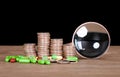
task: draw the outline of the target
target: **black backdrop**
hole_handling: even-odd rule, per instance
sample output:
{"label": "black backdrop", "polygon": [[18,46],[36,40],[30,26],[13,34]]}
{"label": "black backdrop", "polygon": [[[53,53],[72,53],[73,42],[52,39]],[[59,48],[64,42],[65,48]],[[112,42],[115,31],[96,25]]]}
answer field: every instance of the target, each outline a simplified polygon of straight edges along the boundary
{"label": "black backdrop", "polygon": [[[37,43],[37,32],[50,32],[51,34],[51,38],[63,38],[65,44],[71,42],[73,33],[78,26],[84,22],[93,21],[97,22],[105,26],[108,31],[109,31],[111,38],[111,45],[120,45],[120,37],[119,32],[120,34],[119,25],[119,15],[115,9],[114,11],[114,9],[107,12],[99,9],[99,11],[95,10],[92,10],[84,11],[84,13],[82,9],[75,9],[73,10],[64,8],[64,9],[57,8],[52,9],[47,7],[47,10],[45,7],[42,9],[23,8],[15,8],[15,5],[13,9],[13,7],[7,7],[2,10],[1,18],[0,37],[0,45],[21,45],[25,43]],[[112,12],[114,13],[111,13]]]}

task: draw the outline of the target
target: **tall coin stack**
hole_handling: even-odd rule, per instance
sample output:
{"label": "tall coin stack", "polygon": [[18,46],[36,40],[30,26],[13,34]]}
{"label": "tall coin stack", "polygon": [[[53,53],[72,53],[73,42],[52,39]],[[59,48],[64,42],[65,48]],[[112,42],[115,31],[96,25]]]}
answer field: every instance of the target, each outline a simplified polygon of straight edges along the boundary
{"label": "tall coin stack", "polygon": [[49,52],[50,38],[50,33],[48,32],[39,32],[38,34],[37,32],[38,40],[38,44],[37,49],[38,57],[49,56]]}
{"label": "tall coin stack", "polygon": [[59,38],[57,39],[51,39],[50,50],[50,55],[53,55],[54,54],[58,56],[62,56],[63,52],[62,49],[63,43],[63,39]]}
{"label": "tall coin stack", "polygon": [[24,49],[26,56],[31,57],[32,56],[36,57],[36,48],[34,47],[36,47],[35,43],[25,43],[24,45]]}
{"label": "tall coin stack", "polygon": [[64,54],[63,52],[65,58],[68,56],[76,56],[75,50],[73,46],[72,47],[72,43],[66,43],[68,44],[64,44],[63,46],[63,50]]}

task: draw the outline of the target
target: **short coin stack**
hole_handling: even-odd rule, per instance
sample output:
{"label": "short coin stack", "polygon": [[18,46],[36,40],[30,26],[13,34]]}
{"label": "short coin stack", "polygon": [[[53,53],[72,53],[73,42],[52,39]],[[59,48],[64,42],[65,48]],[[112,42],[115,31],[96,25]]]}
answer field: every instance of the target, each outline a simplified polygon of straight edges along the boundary
{"label": "short coin stack", "polygon": [[68,44],[64,44],[63,47],[64,57],[66,58],[68,56],[76,56],[76,55],[73,45],[72,47],[72,43],[66,43]]}
{"label": "short coin stack", "polygon": [[50,38],[50,33],[48,32],[39,32],[38,34],[37,32],[38,40],[38,44],[37,49],[38,57],[49,56],[49,52]]}
{"label": "short coin stack", "polygon": [[54,54],[58,56],[62,56],[63,52],[62,49],[63,43],[63,39],[62,38],[58,38],[56,39],[51,39],[50,50],[50,55],[53,55]]}
{"label": "short coin stack", "polygon": [[30,57],[31,56],[37,57],[36,56],[36,52],[35,45],[36,47],[35,43],[25,43],[24,46],[24,50],[26,54],[26,56]]}

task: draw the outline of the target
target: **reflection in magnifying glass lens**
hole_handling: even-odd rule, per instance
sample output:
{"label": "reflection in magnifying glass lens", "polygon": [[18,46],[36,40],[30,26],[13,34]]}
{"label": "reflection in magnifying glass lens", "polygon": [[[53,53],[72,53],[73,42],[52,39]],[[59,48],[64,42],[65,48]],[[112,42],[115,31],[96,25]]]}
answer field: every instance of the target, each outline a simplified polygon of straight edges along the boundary
{"label": "reflection in magnifying glass lens", "polygon": [[98,57],[99,56],[104,53],[109,43],[108,39],[108,35],[105,33],[90,32],[89,31],[85,37],[79,37],[76,32],[76,35],[75,33],[74,41],[75,47],[78,47],[76,48],[78,52],[79,53],[84,56],[90,58]]}
{"label": "reflection in magnifying glass lens", "polygon": [[79,55],[86,58],[95,58],[100,56],[104,53],[106,52],[110,45],[110,36],[108,32],[105,27],[100,24],[96,22],[88,22],[81,24],[75,31],[73,35],[72,42],[76,50],[76,51],[78,54]]}

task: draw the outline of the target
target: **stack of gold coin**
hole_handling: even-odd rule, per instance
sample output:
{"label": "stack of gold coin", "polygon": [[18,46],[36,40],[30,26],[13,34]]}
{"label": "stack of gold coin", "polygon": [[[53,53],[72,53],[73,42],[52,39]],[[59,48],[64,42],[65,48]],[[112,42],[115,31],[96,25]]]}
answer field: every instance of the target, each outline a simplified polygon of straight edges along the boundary
{"label": "stack of gold coin", "polygon": [[35,49],[36,45],[35,43],[25,43],[24,46],[24,51],[26,55],[26,56],[30,57],[31,56],[35,56],[36,58],[36,47]]}
{"label": "stack of gold coin", "polygon": [[49,52],[50,38],[50,33],[48,32],[40,32],[38,33],[37,34],[38,38],[38,42],[37,49],[38,57],[49,56]]}
{"label": "stack of gold coin", "polygon": [[76,53],[74,47],[73,48],[72,43],[66,43],[68,44],[64,44],[63,47],[63,53],[64,57],[71,56],[76,56]]}
{"label": "stack of gold coin", "polygon": [[63,39],[61,38],[54,38],[56,39],[51,39],[50,50],[50,55],[53,55],[54,54],[58,56],[62,56],[63,52],[62,49],[63,43]]}

